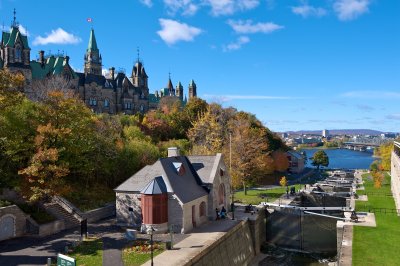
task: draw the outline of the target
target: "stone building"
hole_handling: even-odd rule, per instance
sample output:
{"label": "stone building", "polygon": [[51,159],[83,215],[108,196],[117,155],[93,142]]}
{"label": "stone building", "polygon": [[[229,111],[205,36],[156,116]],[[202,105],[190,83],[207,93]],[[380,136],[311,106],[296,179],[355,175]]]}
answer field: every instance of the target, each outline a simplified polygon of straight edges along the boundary
{"label": "stone building", "polygon": [[168,158],[162,158],[152,165],[146,166],[115,189],[116,195],[116,208],[117,222],[122,225],[135,226],[143,225],[155,228],[159,234],[165,232],[172,226],[175,232],[186,233],[205,222],[216,218],[215,208],[221,209],[223,205],[227,210],[230,205],[230,177],[222,158],[222,153],[214,156],[180,156],[178,148],[168,148]]}
{"label": "stone building", "polygon": [[[87,106],[97,113],[107,113],[111,114],[122,113],[129,114],[144,113],[151,109],[157,109],[159,105],[160,101],[163,97],[173,97],[180,100],[183,107],[188,100],[184,96],[183,86],[179,83],[174,90],[170,77],[168,83],[167,88],[161,89],[159,93],[149,94],[148,77],[142,61],[138,58],[129,77],[124,71],[115,71],[114,67],[109,67],[109,72],[107,76],[103,75],[102,55],[96,41],[94,29],[92,28],[90,32],[88,46],[84,55],[83,73],[76,72],[69,64],[69,57],[63,54],[51,55],[45,55],[44,51],[39,51],[38,60],[30,60],[31,56],[31,50],[28,44],[28,39],[26,35],[22,34],[16,21],[14,10],[14,19],[9,32],[2,32],[2,37],[0,45],[0,69],[7,69],[12,72],[18,72],[24,75],[26,82],[24,90],[28,97],[39,87],[38,82],[54,75],[61,75],[66,78],[69,82],[70,89],[75,91],[78,96],[85,102]],[[189,95],[189,100],[197,96],[196,89],[196,85],[192,79],[188,87]]]}

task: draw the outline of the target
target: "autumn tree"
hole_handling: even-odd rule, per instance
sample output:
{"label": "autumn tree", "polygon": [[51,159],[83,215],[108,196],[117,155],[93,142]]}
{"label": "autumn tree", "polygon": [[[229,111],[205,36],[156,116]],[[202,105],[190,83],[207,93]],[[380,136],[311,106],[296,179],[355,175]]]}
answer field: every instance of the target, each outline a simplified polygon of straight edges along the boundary
{"label": "autumn tree", "polygon": [[320,167],[321,166],[327,167],[329,164],[329,158],[325,152],[326,151],[320,150],[316,152],[315,152],[312,158],[312,165],[317,167],[318,171]]}
{"label": "autumn tree", "polygon": [[65,149],[55,147],[55,142],[59,139],[65,138],[65,136],[70,135],[72,131],[63,128],[59,129],[55,128],[50,124],[43,126],[39,126],[37,130],[38,134],[35,139],[36,152],[33,156],[28,167],[19,171],[18,173],[26,178],[26,182],[23,186],[22,192],[25,198],[30,202],[36,202],[48,199],[50,196],[63,194],[66,190],[65,180],[63,179],[69,172],[68,166],[59,160],[60,151],[61,153]]}
{"label": "autumn tree", "polygon": [[252,128],[249,121],[244,119],[239,120],[235,120],[231,125],[232,135],[232,142],[231,146],[232,154],[232,169],[231,174],[234,187],[243,186],[244,192],[247,195],[247,187],[255,182],[264,175],[273,172],[273,161],[268,152],[268,146],[266,140],[266,133],[264,128]]}
{"label": "autumn tree", "polygon": [[18,73],[12,73],[7,70],[0,69],[0,110],[4,110],[5,108],[14,106],[22,101],[24,97],[22,90],[25,80],[23,75]]}
{"label": "autumn tree", "polygon": [[280,179],[279,184],[283,187],[287,186],[288,184],[287,180],[285,176],[282,176]]}
{"label": "autumn tree", "polygon": [[32,99],[35,101],[42,101],[47,100],[51,92],[59,92],[66,96],[73,97],[75,93],[74,89],[75,87],[74,80],[69,79],[61,75],[52,75],[39,80],[35,80],[32,84],[32,91],[30,97]]}

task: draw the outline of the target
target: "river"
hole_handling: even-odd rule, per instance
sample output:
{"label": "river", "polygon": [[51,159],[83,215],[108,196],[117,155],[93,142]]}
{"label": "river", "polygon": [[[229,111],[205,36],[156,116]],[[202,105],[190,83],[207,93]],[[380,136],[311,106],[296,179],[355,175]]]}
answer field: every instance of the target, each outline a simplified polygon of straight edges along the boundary
{"label": "river", "polygon": [[[356,169],[369,169],[371,163],[376,160],[371,152],[364,152],[345,149],[324,149],[325,153],[329,156],[329,164],[328,168]],[[311,158],[317,150],[321,149],[305,149],[301,151],[306,151],[307,158]],[[312,160],[308,159],[307,166],[309,167],[313,167],[311,164]]]}

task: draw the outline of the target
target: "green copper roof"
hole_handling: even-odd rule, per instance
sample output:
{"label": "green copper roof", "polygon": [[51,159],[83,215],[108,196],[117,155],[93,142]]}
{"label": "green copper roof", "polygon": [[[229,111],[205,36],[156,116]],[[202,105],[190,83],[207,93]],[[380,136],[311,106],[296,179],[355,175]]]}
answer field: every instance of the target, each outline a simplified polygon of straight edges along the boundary
{"label": "green copper roof", "polygon": [[88,45],[88,49],[86,50],[91,51],[98,51],[98,49],[96,40],[94,32],[94,29],[91,29],[89,41]]}
{"label": "green copper roof", "polygon": [[148,99],[149,97],[149,102],[152,103],[159,103],[160,99],[161,98],[158,98],[154,95],[156,94],[149,94]]}
{"label": "green copper roof", "polygon": [[72,74],[73,78],[77,78],[78,76],[66,62],[65,58],[62,56],[58,57],[50,56],[46,61],[44,65],[42,66],[39,62],[35,61],[31,61],[30,64],[32,72],[32,78],[35,79],[42,79],[46,77],[48,75],[55,75],[62,74],[64,70],[64,68],[68,68]]}
{"label": "green copper roof", "polygon": [[14,46],[18,39],[20,39],[25,49],[30,49],[28,45],[28,43],[27,36],[22,35],[20,32],[18,27],[11,27],[11,29],[9,33],[5,32],[2,33],[2,44],[5,46],[10,47],[14,47]]}

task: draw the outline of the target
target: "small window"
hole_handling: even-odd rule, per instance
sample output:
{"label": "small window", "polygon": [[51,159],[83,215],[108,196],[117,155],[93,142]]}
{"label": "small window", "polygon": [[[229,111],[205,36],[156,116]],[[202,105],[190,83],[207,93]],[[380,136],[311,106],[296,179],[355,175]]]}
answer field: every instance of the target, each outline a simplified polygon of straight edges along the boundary
{"label": "small window", "polygon": [[96,98],[90,98],[89,101],[89,105],[92,106],[97,106],[97,102]]}
{"label": "small window", "polygon": [[129,207],[128,210],[129,212],[133,212],[133,208],[131,207]]}
{"label": "small window", "polygon": [[224,171],[221,167],[220,169],[220,175],[221,177],[224,176]]}
{"label": "small window", "polygon": [[182,163],[178,162],[173,162],[173,164],[176,170],[178,175],[183,176],[185,173],[185,169]]}
{"label": "small window", "polygon": [[21,48],[20,47],[16,47],[15,54],[15,58],[17,61],[21,61]]}
{"label": "small window", "polygon": [[130,102],[126,102],[125,105],[125,109],[127,110],[131,110],[132,108],[132,103]]}
{"label": "small window", "polygon": [[108,99],[105,99],[104,102],[104,107],[109,107],[110,103]]}

